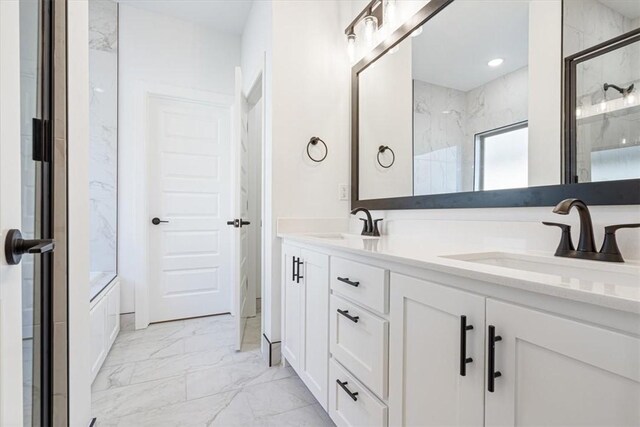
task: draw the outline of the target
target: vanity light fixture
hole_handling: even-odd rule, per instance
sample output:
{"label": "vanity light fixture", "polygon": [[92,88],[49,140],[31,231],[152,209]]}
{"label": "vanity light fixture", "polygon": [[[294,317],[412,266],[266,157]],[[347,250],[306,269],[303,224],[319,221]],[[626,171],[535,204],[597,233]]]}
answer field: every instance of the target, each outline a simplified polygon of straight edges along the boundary
{"label": "vanity light fixture", "polygon": [[502,58],[497,58],[490,60],[487,64],[488,66],[493,67],[497,67],[501,65],[504,61],[504,59]]}
{"label": "vanity light fixture", "polygon": [[417,37],[422,34],[423,30],[423,28],[422,26],[412,32],[410,36],[413,37]]}
{"label": "vanity light fixture", "polygon": [[347,35],[347,52],[350,60],[353,61],[355,57],[355,51],[356,35],[353,33]]}
{"label": "vanity light fixture", "polygon": [[[368,4],[345,29],[345,33],[347,37],[347,49],[352,61],[355,53],[356,33],[355,29],[358,24],[364,23],[364,36],[367,43],[371,46],[375,41],[375,36],[378,30],[383,26],[386,15],[384,7],[389,6],[394,9],[395,5],[391,6],[394,2],[393,0],[371,0]],[[390,16],[395,14],[395,10],[391,10]]]}

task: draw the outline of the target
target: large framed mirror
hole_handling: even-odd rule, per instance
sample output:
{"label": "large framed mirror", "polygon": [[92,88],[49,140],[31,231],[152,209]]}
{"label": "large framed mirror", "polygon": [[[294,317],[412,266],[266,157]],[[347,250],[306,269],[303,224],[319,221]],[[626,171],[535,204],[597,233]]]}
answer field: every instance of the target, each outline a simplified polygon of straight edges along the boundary
{"label": "large framed mirror", "polygon": [[640,113],[640,80],[640,10],[640,6],[608,0],[433,0],[352,68],[352,205],[380,209],[540,206],[553,205],[564,197],[578,197],[590,204],[640,204]]}

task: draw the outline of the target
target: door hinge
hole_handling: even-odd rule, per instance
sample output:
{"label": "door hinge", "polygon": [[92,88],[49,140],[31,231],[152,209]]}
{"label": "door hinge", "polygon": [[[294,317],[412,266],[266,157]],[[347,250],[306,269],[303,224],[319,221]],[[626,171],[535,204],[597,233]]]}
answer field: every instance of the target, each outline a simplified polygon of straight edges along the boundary
{"label": "door hinge", "polygon": [[32,122],[32,157],[34,161],[51,162],[52,141],[51,143],[50,121],[46,119],[42,119],[34,118]]}

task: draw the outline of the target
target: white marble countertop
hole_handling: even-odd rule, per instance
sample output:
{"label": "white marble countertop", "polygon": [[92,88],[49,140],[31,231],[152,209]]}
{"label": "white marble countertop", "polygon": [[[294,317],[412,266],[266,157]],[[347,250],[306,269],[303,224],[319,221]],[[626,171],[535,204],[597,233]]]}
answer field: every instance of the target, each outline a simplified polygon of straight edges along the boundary
{"label": "white marble countertop", "polygon": [[[614,263],[554,257],[552,253],[512,251],[503,248],[470,246],[462,242],[432,242],[425,236],[383,236],[379,238],[366,238],[356,235],[337,233],[284,233],[278,235],[283,239],[368,257],[446,273],[524,290],[606,307],[617,310],[640,314],[640,266],[639,262]],[[519,256],[538,266],[538,272],[473,262],[474,258],[507,256],[517,261]],[[553,271],[554,266],[563,271]],[[579,273],[574,275],[571,271]]]}

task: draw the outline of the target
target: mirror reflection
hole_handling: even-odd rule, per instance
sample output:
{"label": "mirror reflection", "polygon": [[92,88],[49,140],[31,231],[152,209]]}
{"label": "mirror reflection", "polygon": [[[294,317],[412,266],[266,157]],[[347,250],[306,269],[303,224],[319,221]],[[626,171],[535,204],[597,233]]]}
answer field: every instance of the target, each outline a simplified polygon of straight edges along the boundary
{"label": "mirror reflection", "polygon": [[[474,1],[456,0],[359,74],[359,97],[360,199],[437,194],[525,187],[531,184],[530,174],[539,173],[541,166],[531,167],[530,149],[532,142],[529,130],[544,118],[532,122],[529,116],[530,92],[543,86],[545,91],[552,91],[560,104],[560,85],[545,86],[544,76],[529,73],[529,61],[533,59],[542,63],[548,59],[532,50],[532,45],[542,49],[548,41],[537,39],[541,35],[530,34],[531,20],[545,15],[529,13],[534,1]],[[380,146],[390,146],[397,157],[392,168],[382,168],[375,159]],[[544,183],[558,184],[560,178],[559,151],[556,157],[548,160],[558,163],[545,171]],[[559,71],[560,57],[556,57],[552,66]],[[549,120],[556,123],[558,131],[560,117],[552,116]]]}
{"label": "mirror reflection", "polygon": [[564,56],[571,59],[568,65],[571,76],[570,82],[575,112],[571,122],[573,158],[571,182],[594,182],[640,178],[640,81],[640,2],[622,2],[613,0],[564,0]]}

